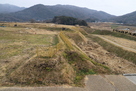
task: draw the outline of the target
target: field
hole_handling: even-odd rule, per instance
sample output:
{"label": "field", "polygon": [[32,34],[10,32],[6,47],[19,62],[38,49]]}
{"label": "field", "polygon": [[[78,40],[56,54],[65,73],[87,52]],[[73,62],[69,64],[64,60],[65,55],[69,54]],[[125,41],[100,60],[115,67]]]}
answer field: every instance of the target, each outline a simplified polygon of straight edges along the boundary
{"label": "field", "polygon": [[123,39],[125,38],[120,38],[112,36],[103,36],[103,37],[115,42],[116,43],[129,48],[136,49],[136,42],[133,40]]}
{"label": "field", "polygon": [[[116,36],[111,32],[113,24],[100,24],[94,25],[90,24],[94,28],[75,26],[64,25],[45,23],[1,23],[0,25],[4,25],[4,27],[0,27],[0,86],[50,86],[63,85],[80,86],[84,86],[84,78],[86,75],[99,74],[115,74],[132,73],[136,73],[136,64],[135,57],[136,53],[123,49],[102,39],[98,35],[115,42],[120,45],[131,48],[136,49],[135,43],[135,37],[130,38],[126,37],[122,37]],[[110,29],[110,35],[106,33],[105,35],[101,34],[102,33],[98,29],[102,27],[103,25],[103,29]],[[121,50],[120,56],[118,52],[113,50]],[[94,26],[98,26],[96,30]],[[110,51],[111,47],[114,49]],[[126,52],[128,54],[122,54]]]}

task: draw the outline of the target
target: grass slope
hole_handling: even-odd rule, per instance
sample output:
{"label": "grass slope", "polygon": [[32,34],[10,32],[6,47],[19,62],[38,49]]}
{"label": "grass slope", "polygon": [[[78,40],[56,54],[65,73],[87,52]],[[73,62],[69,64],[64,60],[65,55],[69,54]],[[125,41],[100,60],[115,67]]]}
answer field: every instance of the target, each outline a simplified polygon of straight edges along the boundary
{"label": "grass slope", "polygon": [[99,31],[101,30],[95,30],[92,34],[106,35],[110,35],[113,36],[127,39],[136,41],[136,37],[125,34],[120,33],[116,32],[109,31],[105,30]]}
{"label": "grass slope", "polygon": [[136,64],[135,57],[136,59],[136,53],[131,52],[129,51],[123,50],[123,49],[112,44],[107,42],[100,38],[92,35],[88,36],[94,41],[98,42],[102,47],[103,45],[103,48],[110,52],[115,54],[119,57],[126,59]]}
{"label": "grass slope", "polygon": [[[2,68],[0,66],[0,72],[2,72],[1,70],[5,69],[5,75],[1,76],[0,77],[0,86],[48,86],[63,85],[80,86],[84,86],[84,78],[86,75],[99,74],[114,74],[110,68],[99,62],[92,60],[79,45],[83,46],[87,45],[88,39],[88,37],[92,39],[93,41],[97,42],[107,50],[112,53],[116,54],[118,56],[133,62],[136,63],[135,58],[136,53],[129,52],[110,44],[99,38],[88,34],[87,32],[96,34],[119,36],[121,37],[124,35],[120,35],[117,33],[106,31],[95,31],[91,30],[91,32],[86,27],[87,31],[77,26],[73,26],[46,24],[30,24],[22,23],[17,25],[19,26],[17,27],[12,28],[12,32],[8,26],[7,28],[9,29],[5,30],[0,29],[0,41],[3,45],[0,45],[0,54],[3,55],[9,55],[2,58],[0,58],[1,65],[5,62],[6,65],[6,61],[2,60],[4,59],[8,60],[8,57],[10,58],[14,57],[18,57],[18,55],[24,56],[25,54],[30,55],[25,58],[22,58],[19,62],[15,62],[18,58],[14,59],[13,58],[11,63],[9,62],[10,65],[6,66]],[[42,34],[24,33],[26,32],[21,33],[17,30],[23,29],[27,29],[25,28],[28,27],[36,28],[37,30],[42,28],[44,32],[45,31],[53,30],[57,34],[45,34],[47,33]],[[37,53],[37,57],[31,58],[30,53],[32,55],[36,55]],[[67,29],[61,32],[62,28],[63,28]]]}

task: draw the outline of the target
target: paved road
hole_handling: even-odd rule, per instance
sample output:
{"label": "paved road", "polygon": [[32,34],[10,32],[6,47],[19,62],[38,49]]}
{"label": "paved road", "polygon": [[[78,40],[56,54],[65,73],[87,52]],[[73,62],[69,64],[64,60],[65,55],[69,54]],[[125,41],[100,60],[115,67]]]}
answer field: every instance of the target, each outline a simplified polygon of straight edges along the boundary
{"label": "paved road", "polygon": [[135,84],[136,84],[136,76],[124,76],[127,78],[132,82]]}
{"label": "paved road", "polygon": [[99,75],[96,75],[92,76],[88,76],[88,80],[86,84],[87,91],[115,91],[115,89],[112,85],[112,84],[108,82],[105,78]]}
{"label": "paved road", "polygon": [[129,80],[123,76],[109,75],[111,76],[108,75],[106,76],[105,76],[107,80],[108,80],[112,83],[115,88],[115,91],[136,91],[136,85]]}
{"label": "paved road", "polygon": [[89,75],[88,77],[87,75],[85,82],[86,86],[84,88],[78,87],[63,86],[53,87],[6,87],[0,88],[0,91],[136,91],[136,84],[133,83],[125,77],[121,75],[102,75],[104,76],[98,75]]}

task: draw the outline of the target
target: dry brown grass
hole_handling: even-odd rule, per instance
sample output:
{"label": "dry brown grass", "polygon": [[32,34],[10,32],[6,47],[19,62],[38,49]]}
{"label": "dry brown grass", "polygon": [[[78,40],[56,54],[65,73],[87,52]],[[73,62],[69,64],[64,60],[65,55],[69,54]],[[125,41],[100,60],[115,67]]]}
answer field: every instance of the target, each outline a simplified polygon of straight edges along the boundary
{"label": "dry brown grass", "polygon": [[[27,30],[28,29],[21,27],[13,27],[14,24],[11,23],[7,24],[7,27],[0,27],[0,44],[1,42],[0,49],[0,81],[0,85],[3,84],[5,84],[5,81],[9,79],[7,78],[11,76],[9,75],[20,67],[20,66],[23,67],[24,63],[28,64],[26,63],[27,59],[29,63],[29,58],[30,60],[32,56],[36,54],[36,49],[38,45],[38,47],[49,46],[51,42],[51,45],[53,45],[58,42],[56,42],[57,36],[56,38],[56,33],[48,33],[34,34],[29,32],[32,30]],[[42,35],[42,34],[46,34],[47,35]],[[26,33],[26,30],[28,31]],[[51,52],[50,55],[52,55]],[[22,25],[24,25],[23,23]]]}
{"label": "dry brown grass", "polygon": [[34,60],[28,63],[22,67],[12,72],[8,77],[7,82],[10,82],[6,85],[12,84],[16,85],[20,85],[25,86],[25,85],[29,86],[29,85],[33,86],[44,85],[54,85],[69,84],[73,84],[73,82],[75,74],[74,69],[67,63],[63,57],[59,56],[56,57],[48,59],[42,58],[38,58],[32,59]]}
{"label": "dry brown grass", "polygon": [[136,41],[126,39],[122,38],[120,38],[112,36],[107,36],[109,35],[105,36],[107,35],[103,35],[103,37],[108,39],[116,43],[126,47],[136,49]]}
{"label": "dry brown grass", "polygon": [[[0,67],[0,72],[2,73],[0,76],[0,86],[52,86],[61,85],[84,86],[84,78],[86,75],[93,74],[106,74],[117,73],[109,69],[111,68],[112,66],[107,67],[108,65],[100,62],[100,58],[96,58],[98,57],[102,57],[103,55],[102,54],[106,55],[105,60],[107,56],[107,58],[110,59],[110,57],[104,49],[101,50],[101,47],[92,41],[89,41],[87,37],[84,35],[88,35],[84,29],[82,29],[78,26],[70,26],[64,25],[35,23],[34,24],[30,23],[17,23],[18,27],[14,27],[14,23],[7,23],[7,26],[11,26],[9,27],[3,27],[6,29],[1,29],[0,32],[6,36],[2,37],[0,35],[0,40],[3,44],[4,45],[0,45],[0,50],[4,51],[7,47],[7,53],[9,49],[10,51],[8,59],[7,57],[0,59],[1,66],[3,67]],[[62,28],[64,28],[62,27],[70,29],[73,31],[59,31],[57,30]],[[55,32],[55,30],[51,31],[48,31],[51,29],[57,29]],[[15,51],[16,55],[13,55]],[[20,53],[17,52],[19,51]],[[94,53],[91,52],[93,51]]]}
{"label": "dry brown grass", "polygon": [[64,33],[65,32],[60,32],[59,37],[60,35],[60,37],[63,41],[67,47],[68,49],[72,50],[73,48],[73,46],[71,42]]}
{"label": "dry brown grass", "polygon": [[112,27],[111,27],[113,23],[103,23],[99,22],[101,23],[89,23],[89,25],[92,29],[101,30],[108,30],[112,31]]}

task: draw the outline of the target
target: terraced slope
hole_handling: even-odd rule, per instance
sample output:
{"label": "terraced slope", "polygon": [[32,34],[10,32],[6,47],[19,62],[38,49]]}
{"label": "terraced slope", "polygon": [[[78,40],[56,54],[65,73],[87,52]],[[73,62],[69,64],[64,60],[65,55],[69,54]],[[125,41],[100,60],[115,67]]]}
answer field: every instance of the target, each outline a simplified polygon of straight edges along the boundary
{"label": "terraced slope", "polygon": [[[101,45],[97,43],[99,41],[94,41],[94,36],[89,34],[83,29],[78,26],[71,26],[51,24],[31,23],[18,23],[16,27],[14,23],[6,23],[6,27],[0,28],[1,35],[0,37],[0,41],[2,44],[0,47],[0,52],[2,56],[0,60],[1,65],[0,70],[1,71],[0,78],[0,87],[7,86],[37,86],[35,87],[42,86],[59,86],[66,85],[83,87],[85,86],[84,79],[86,75],[103,74],[101,75],[114,74],[119,74],[131,72],[136,72],[136,66],[134,63],[122,58],[121,58],[114,54],[104,49]],[[82,90],[84,89],[79,89]]]}

